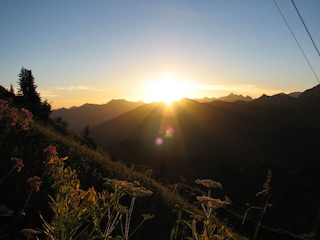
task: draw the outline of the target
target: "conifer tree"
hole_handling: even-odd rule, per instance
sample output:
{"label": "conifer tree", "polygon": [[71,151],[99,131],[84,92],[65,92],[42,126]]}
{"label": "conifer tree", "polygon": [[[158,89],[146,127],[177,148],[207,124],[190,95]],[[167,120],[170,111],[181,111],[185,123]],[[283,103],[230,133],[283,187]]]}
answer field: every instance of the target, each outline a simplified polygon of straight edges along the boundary
{"label": "conifer tree", "polygon": [[15,96],[13,95],[15,95],[14,90],[14,88],[12,84],[10,86],[10,91],[11,95]]}
{"label": "conifer tree", "polygon": [[88,123],[82,131],[81,134],[82,140],[81,142],[82,144],[94,149],[96,148],[96,144],[92,138],[90,136],[90,127]]}
{"label": "conifer tree", "polygon": [[46,101],[42,102],[38,92],[36,91],[37,85],[35,84],[33,75],[31,70],[26,69],[23,67],[20,72],[18,82],[19,86],[17,99],[19,105],[24,107],[31,111],[34,115],[37,118],[42,121],[47,122],[49,118],[49,114],[51,113],[51,108],[50,104]]}
{"label": "conifer tree", "polygon": [[25,101],[29,104],[34,105],[40,105],[41,101],[39,95],[36,90],[37,87],[34,82],[34,78],[31,70],[28,70],[23,67],[21,70],[20,74],[18,75],[19,77],[18,83],[20,87],[18,91],[18,94],[22,96],[23,96],[24,100]]}

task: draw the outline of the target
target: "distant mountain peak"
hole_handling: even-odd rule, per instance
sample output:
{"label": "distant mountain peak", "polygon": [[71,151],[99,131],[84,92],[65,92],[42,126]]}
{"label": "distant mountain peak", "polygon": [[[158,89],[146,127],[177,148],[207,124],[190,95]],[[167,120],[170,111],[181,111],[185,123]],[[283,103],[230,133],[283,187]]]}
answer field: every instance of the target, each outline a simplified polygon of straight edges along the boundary
{"label": "distant mountain peak", "polygon": [[145,104],[146,103],[140,102],[130,102],[124,99],[113,99],[105,104],[91,104],[87,103],[79,107],[73,107],[68,109],[64,108],[55,110],[52,111],[51,116],[52,118],[60,117],[69,123],[69,128],[78,132],[82,130],[86,125],[86,124],[90,124],[91,127],[105,121],[109,120],[126,112],[135,109],[135,108]]}
{"label": "distant mountain peak", "polygon": [[230,102],[242,101],[249,102],[253,100],[253,98],[249,96],[248,95],[244,97],[243,95],[239,95],[232,93],[229,94],[229,95],[217,98],[211,97],[213,98],[204,97],[206,98],[197,99],[193,99],[195,100],[202,103],[217,101]]}
{"label": "distant mountain peak", "polygon": [[296,100],[297,99],[287,94],[283,93],[279,93],[271,96],[267,96],[269,95],[264,94],[260,97],[254,100],[254,102],[265,103],[277,103],[281,104],[286,103],[290,103]]}
{"label": "distant mountain peak", "polygon": [[233,93],[230,93],[230,94],[224,97],[217,98],[219,99],[217,100],[228,102],[242,101],[249,102],[253,100],[252,97],[248,96],[244,97],[243,95],[237,95]]}

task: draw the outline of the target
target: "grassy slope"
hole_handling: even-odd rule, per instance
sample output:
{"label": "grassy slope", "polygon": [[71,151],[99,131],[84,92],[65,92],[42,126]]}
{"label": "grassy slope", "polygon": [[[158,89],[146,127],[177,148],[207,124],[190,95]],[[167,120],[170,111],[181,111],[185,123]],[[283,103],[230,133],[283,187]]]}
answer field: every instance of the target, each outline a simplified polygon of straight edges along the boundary
{"label": "grassy slope", "polygon": [[[160,231],[168,235],[175,220],[174,214],[172,212],[176,204],[189,208],[201,214],[201,212],[190,203],[167,187],[142,173],[134,171],[123,164],[119,162],[115,162],[111,160],[107,153],[87,148],[87,147],[80,144],[69,137],[66,137],[56,133],[55,131],[48,127],[43,126],[37,123],[33,123],[33,129],[38,132],[46,138],[57,144],[64,153],[69,156],[70,162],[76,162],[73,167],[78,169],[80,180],[81,178],[81,173],[84,168],[88,170],[87,174],[91,175],[92,171],[92,163],[98,168],[100,173],[102,173],[102,177],[109,177],[116,178],[120,180],[132,181],[137,180],[141,183],[141,185],[153,191],[153,196],[147,200],[147,202],[140,204],[140,207],[147,207],[150,212],[156,215],[155,220],[158,216],[158,221],[162,221],[162,224],[157,222],[159,230],[155,230],[154,234]],[[153,235],[154,239],[168,239],[169,235],[166,237],[160,237],[158,238]],[[236,239],[240,239],[242,238],[235,233]],[[82,185],[89,184],[89,183],[84,183],[82,179]],[[92,184],[94,184],[96,180],[93,180]],[[150,201],[155,201],[154,203],[150,203]],[[160,229],[163,227],[169,229]],[[84,179],[88,179],[87,175]],[[164,206],[159,206],[160,203]],[[144,229],[147,231],[150,229]]]}

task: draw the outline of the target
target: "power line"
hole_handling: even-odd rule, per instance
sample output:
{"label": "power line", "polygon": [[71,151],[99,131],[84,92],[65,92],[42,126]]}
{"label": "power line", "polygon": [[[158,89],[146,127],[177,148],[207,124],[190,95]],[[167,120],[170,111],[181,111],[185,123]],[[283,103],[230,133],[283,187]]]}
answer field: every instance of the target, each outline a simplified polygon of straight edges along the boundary
{"label": "power line", "polygon": [[292,30],[289,24],[283,14],[281,10],[276,2],[276,0],[273,0],[274,3],[280,14],[282,18],[286,24],[289,30],[297,44],[305,59],[313,73],[315,77],[318,82],[319,84],[320,82],[320,81],[316,73],[312,67],[309,61],[300,44]]}
{"label": "power line", "polygon": [[291,0],[292,3],[296,11],[299,16],[299,17],[305,28],[309,36],[309,37],[311,40],[319,56],[320,56],[320,53],[310,33],[302,17],[295,4],[293,0]]}

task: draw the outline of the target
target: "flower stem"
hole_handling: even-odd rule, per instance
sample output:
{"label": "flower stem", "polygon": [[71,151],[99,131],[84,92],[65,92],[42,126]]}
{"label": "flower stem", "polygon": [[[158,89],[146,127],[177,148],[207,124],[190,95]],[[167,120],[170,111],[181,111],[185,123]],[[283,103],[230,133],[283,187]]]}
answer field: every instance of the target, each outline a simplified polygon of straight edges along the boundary
{"label": "flower stem", "polygon": [[18,167],[15,167],[11,169],[0,181],[0,186],[5,180],[5,179]]}
{"label": "flower stem", "polygon": [[34,191],[34,189],[32,188],[24,204],[22,209],[14,222],[11,226],[11,230],[10,230],[8,235],[7,238],[8,239],[12,239],[10,238],[15,227],[19,220],[22,215],[25,215],[24,211],[30,199],[32,194]]}
{"label": "flower stem", "polygon": [[263,208],[263,210],[260,217],[259,222],[257,224],[254,235],[253,240],[256,240],[257,238],[258,232],[260,228],[262,220],[268,206],[268,202],[270,197],[270,194],[267,199]]}
{"label": "flower stem", "polygon": [[125,229],[125,234],[124,239],[127,240],[129,239],[129,230],[131,218],[134,205],[134,204],[136,197],[133,196],[131,200],[131,202],[130,206],[129,211],[126,216]]}

